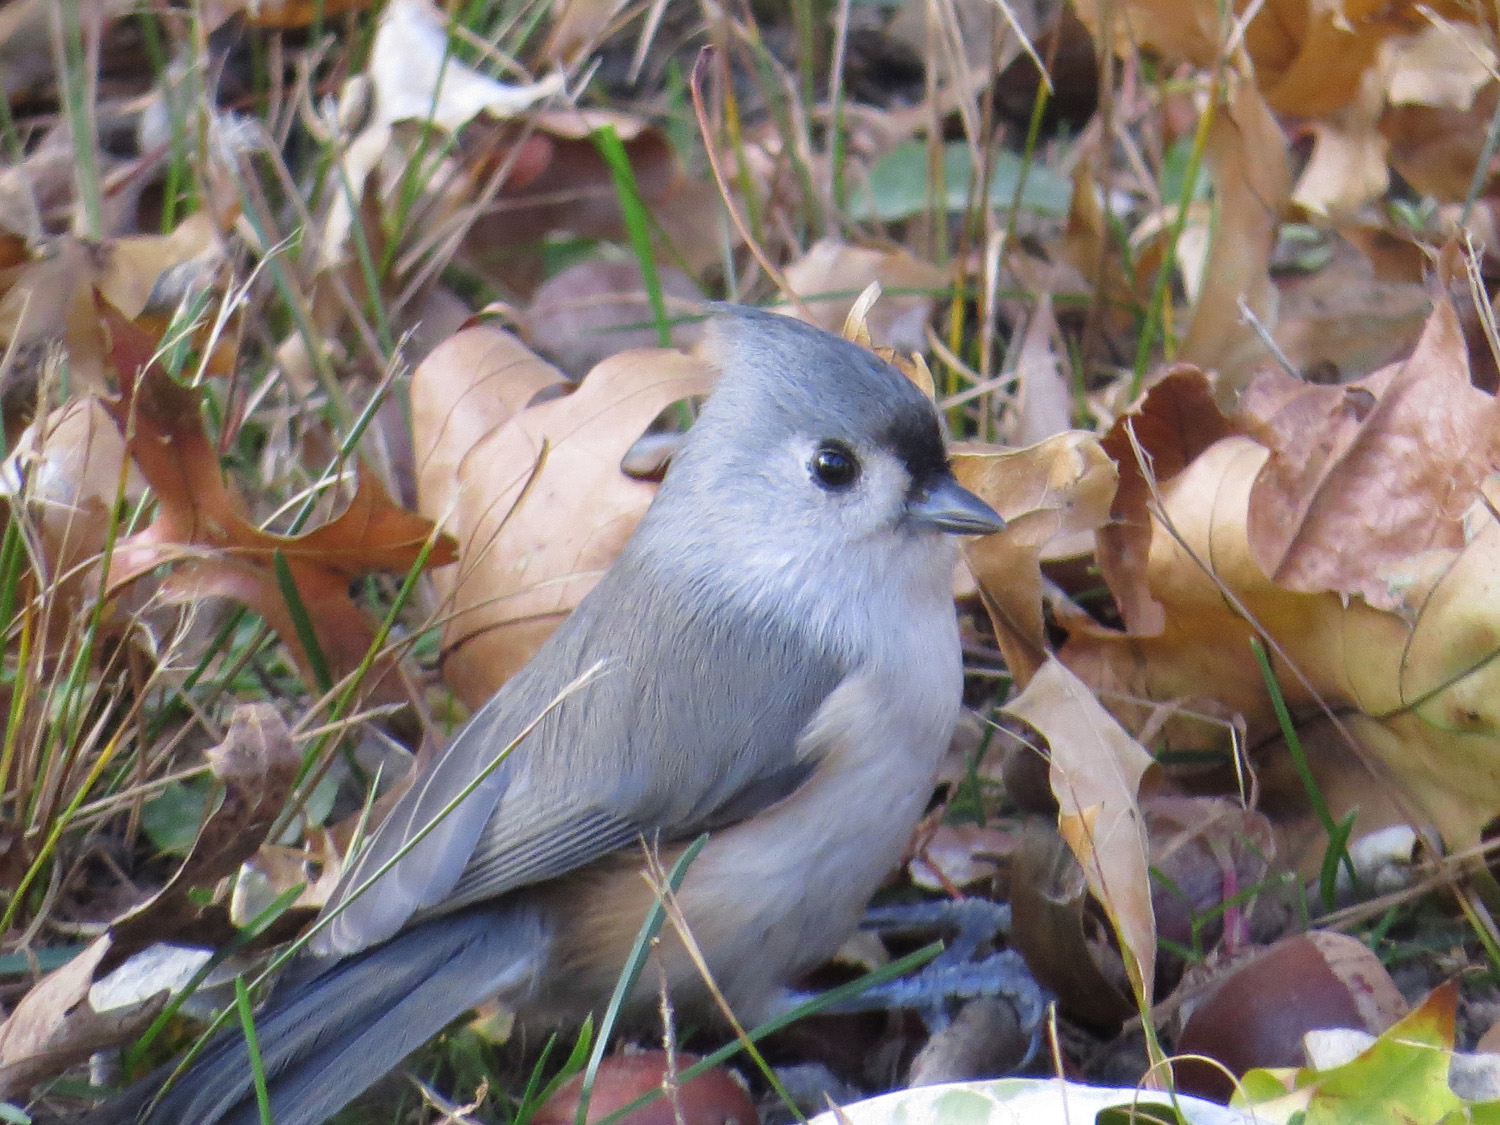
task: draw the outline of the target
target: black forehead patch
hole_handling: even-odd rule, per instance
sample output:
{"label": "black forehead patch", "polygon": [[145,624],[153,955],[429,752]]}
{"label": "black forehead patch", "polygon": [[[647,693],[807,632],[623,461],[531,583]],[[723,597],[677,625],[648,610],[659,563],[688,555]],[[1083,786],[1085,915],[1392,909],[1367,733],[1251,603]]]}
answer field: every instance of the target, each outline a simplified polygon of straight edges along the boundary
{"label": "black forehead patch", "polygon": [[883,436],[883,444],[895,453],[904,464],[913,481],[926,482],[949,471],[949,463],[933,408],[923,400],[903,403],[894,410]]}

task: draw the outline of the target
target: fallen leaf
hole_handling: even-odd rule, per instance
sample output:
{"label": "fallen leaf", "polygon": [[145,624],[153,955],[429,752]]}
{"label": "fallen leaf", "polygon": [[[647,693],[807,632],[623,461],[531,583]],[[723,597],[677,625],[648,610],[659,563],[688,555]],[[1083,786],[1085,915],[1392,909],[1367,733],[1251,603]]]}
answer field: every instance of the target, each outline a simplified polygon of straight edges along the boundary
{"label": "fallen leaf", "polygon": [[[78,397],[27,426],[5,464],[0,491],[24,513],[38,534],[33,564],[39,567],[38,580],[69,608],[76,608],[85,597],[97,595],[101,559],[117,500],[131,506],[144,495],[145,481],[132,465],[127,465],[125,443],[99,399],[87,395]],[[58,630],[69,626],[69,613],[56,614]]]}
{"label": "fallen leaf", "polygon": [[88,994],[97,968],[111,947],[110,938],[105,934],[26,993],[0,1028],[0,1100],[22,1096],[35,1084],[85,1060],[96,1051],[113,1046],[139,1033],[160,1011],[167,999],[165,992],[144,1005],[120,1011],[96,1013],[88,1003]]}
{"label": "fallen leaf", "polygon": [[1050,754],[1052,788],[1059,804],[1058,829],[1083,868],[1090,890],[1105,910],[1116,933],[1136,1000],[1143,1011],[1153,1003],[1156,948],[1156,934],[1149,875],[1149,844],[1138,802],[1141,785],[1154,760],[1099,703],[1087,685],[1054,658],[1048,660],[1004,710],[1028,722],[1046,738]]}
{"label": "fallen leaf", "polygon": [[1334,116],[1310,126],[1314,138],[1312,153],[1294,188],[1292,202],[1311,215],[1346,219],[1358,213],[1361,208],[1384,193],[1389,183],[1388,160],[1388,143],[1378,128],[1378,99],[1373,93],[1369,100],[1342,109]]}
{"label": "fallen leaf", "polygon": [[827,238],[817,241],[803,256],[785,268],[782,275],[792,293],[799,297],[802,305],[791,310],[803,320],[802,307],[810,312],[810,321],[830,332],[839,333],[858,296],[874,281],[887,293],[870,311],[866,323],[874,344],[888,346],[901,353],[928,350],[925,329],[938,294],[947,286],[945,272],[903,250],[883,251],[854,246]]}
{"label": "fallen leaf", "polygon": [[1141,636],[1157,635],[1166,624],[1162,606],[1152,595],[1148,580],[1148,561],[1154,534],[1149,509],[1152,481],[1159,487],[1172,479],[1200,453],[1231,429],[1216,405],[1210,383],[1197,368],[1181,367],[1166,371],[1136,408],[1117,420],[1100,442],[1117,467],[1118,483],[1108,520],[1097,531],[1097,563],[1111,590],[1129,633]]}
{"label": "fallen leaf", "polygon": [[964,542],[962,550],[979,588],[1009,670],[1022,685],[1047,659],[1042,613],[1041,557],[1052,543],[1095,530],[1106,521],[1116,482],[1115,468],[1093,435],[1071,430],[1020,451],[959,444],[953,450],[953,469],[960,482],[983,498],[1008,521],[1002,532]]}
{"label": "fallen leaf", "polygon": [[625,476],[620,461],[646,428],[672,402],[707,393],[712,378],[706,364],[675,352],[645,349],[624,353],[599,364],[572,393],[527,406],[541,390],[559,386],[560,376],[506,332],[476,328],[434,351],[413,379],[414,434],[419,470],[419,507],[457,537],[462,565],[437,581],[453,610],[444,630],[444,674],[461,698],[475,707],[522,666],[610,565],[654,495],[654,486]]}
{"label": "fallen leaf", "polygon": [[553,0],[554,20],[541,52],[543,58],[558,66],[573,66],[579,64],[587,52],[596,48],[625,5],[626,0]]}
{"label": "fallen leaf", "polygon": [[722,262],[722,247],[739,243],[726,221],[717,189],[711,182],[688,176],[668,136],[641,118],[603,110],[551,109],[538,111],[527,119],[533,138],[544,146],[536,171],[524,178],[514,175],[502,187],[491,206],[472,223],[462,249],[467,263],[510,292],[523,297],[536,291],[549,274],[543,246],[545,232],[564,231],[578,238],[626,242],[628,234],[611,170],[593,142],[593,133],[606,126],[614,129],[622,141],[639,192],[662,238],[663,258],[676,263],[694,277]]}
{"label": "fallen leaf", "polygon": [[204,752],[218,787],[187,856],[159,892],[112,922],[110,955],[100,964],[105,971],[152,943],[186,937],[200,943],[211,939],[207,917],[212,912],[224,940],[233,934],[220,905],[206,906],[188,895],[191,889],[211,886],[234,872],[257,851],[293,788],[301,762],[282,717],[270,703],[240,704],[233,713],[223,742]]}
{"label": "fallen leaf", "polygon": [[[274,555],[281,553],[306,607],[314,631],[336,677],[352,670],[367,651],[373,631],[348,596],[352,580],[380,569],[403,574],[414,565],[434,531],[431,521],[396,506],[375,477],[361,470],[354,496],[341,516],[303,535],[283,536],[262,531],[247,521],[242,505],[223,479],[217,454],[202,426],[199,393],[175,383],[152,359],[153,340],[105,305],[104,316],[112,337],[111,356],[120,377],[121,396],[105,405],[125,438],[128,451],[156,496],[157,512],[150,526],[117,542],[105,587],[113,592],[163,564],[187,564],[162,589],[167,600],[188,601],[211,594],[231,595],[264,613],[306,673],[311,667],[275,574]],[[456,557],[453,541],[439,534],[426,563],[440,567]]]}
{"label": "fallen leaf", "polygon": [[1188,328],[1176,359],[1215,370],[1221,375],[1217,390],[1221,401],[1229,402],[1267,355],[1255,327],[1241,310],[1246,305],[1263,327],[1274,328],[1277,308],[1276,293],[1268,268],[1292,185],[1282,130],[1252,81],[1233,79],[1227,103],[1215,117],[1209,132],[1205,157],[1214,187],[1215,214],[1211,242]]}
{"label": "fallen leaf", "polygon": [[1457,549],[1465,543],[1463,521],[1481,480],[1497,466],[1500,407],[1493,396],[1470,385],[1466,345],[1451,303],[1441,300],[1412,356],[1354,384],[1338,387],[1310,386],[1275,370],[1263,374],[1247,392],[1240,410],[1249,432],[1272,451],[1249,497],[1249,541],[1257,563],[1283,588],[1307,592],[1330,590],[1361,597],[1371,605],[1392,610],[1402,604],[1404,595],[1392,586],[1391,572],[1404,570],[1410,558],[1430,549]]}
{"label": "fallen leaf", "polygon": [[1318,383],[1342,383],[1352,376],[1371,372],[1411,353],[1432,310],[1431,294],[1423,283],[1381,280],[1369,259],[1342,240],[1336,247],[1333,261],[1312,273],[1288,276],[1279,280],[1279,311],[1274,337],[1293,370]]}
{"label": "fallen leaf", "polygon": [[929,890],[945,892],[995,878],[1000,872],[1002,863],[1009,860],[1017,845],[1016,835],[1008,830],[969,823],[940,825],[926,838],[908,866],[914,884]]}
{"label": "fallen leaf", "polygon": [[1012,922],[1009,940],[1022,955],[1036,981],[1056,996],[1063,1013],[1083,1024],[1113,1033],[1136,1009],[1122,960],[1103,932],[1104,925],[1090,906],[1089,885],[1077,858],[1052,825],[1031,824],[1023,834],[1013,862],[1010,895]]}
{"label": "fallen leaf", "polygon": [[1067,430],[1071,424],[1073,401],[1072,387],[1063,363],[1053,345],[1058,333],[1050,293],[1044,293],[1038,299],[1027,325],[1016,360],[1017,400],[1016,444],[1028,446]]}
{"label": "fallen leaf", "polygon": [[[574,378],[582,378],[587,371],[613,354],[633,348],[657,346],[660,342],[652,307],[639,263],[633,260],[611,260],[593,256],[558,273],[541,286],[522,318],[523,331],[531,345]],[[657,267],[671,333],[671,346],[683,351],[695,344],[700,334],[698,317],[704,298],[688,274],[672,265]]]}
{"label": "fallen leaf", "polygon": [[[452,135],[483,113],[498,121],[509,120],[563,91],[565,79],[560,71],[529,85],[511,85],[489,78],[454,56],[448,41],[448,18],[431,0],[392,0],[380,15],[366,75],[373,91],[373,107],[360,132],[345,144],[339,168],[343,190],[335,192],[319,241],[321,266],[331,270],[351,253],[351,233],[357,220],[356,203],[366,201],[368,183],[382,165],[390,171],[378,183],[380,193],[404,192],[412,179],[411,167],[417,165],[416,182],[423,185],[428,199],[438,198],[459,173],[440,145],[431,145],[425,131],[430,127]],[[396,128],[402,122],[424,123],[415,135],[398,134]],[[366,223],[369,238],[384,234],[379,223]],[[460,201],[450,198],[444,202],[450,212]]]}

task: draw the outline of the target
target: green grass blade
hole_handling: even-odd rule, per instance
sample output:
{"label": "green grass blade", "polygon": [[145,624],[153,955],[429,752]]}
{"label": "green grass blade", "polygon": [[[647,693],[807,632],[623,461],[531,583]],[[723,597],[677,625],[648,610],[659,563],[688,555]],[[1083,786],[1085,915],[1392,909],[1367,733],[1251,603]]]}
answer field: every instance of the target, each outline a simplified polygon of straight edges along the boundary
{"label": "green grass blade", "polygon": [[319,694],[326,695],[332,690],[333,681],[326,658],[313,626],[310,616],[298,590],[288,562],[282,550],[278,549],[273,553],[273,565],[278,586],[289,611],[297,636],[309,663]]}
{"label": "green grass blade", "polygon": [[264,1066],[254,1025],[254,1020],[248,992],[243,976],[235,976],[235,991],[236,1007],[246,1042],[252,1074],[258,1113],[262,1125],[273,1125],[268,1089]]}
{"label": "green grass blade", "polygon": [[631,243],[639,264],[655,322],[661,347],[671,347],[671,327],[652,246],[650,217],[640,193],[638,183],[621,139],[612,125],[605,125],[591,134],[594,144],[609,167]]}
{"label": "green grass blade", "polygon": [[[633,992],[653,943],[665,921],[666,913],[663,902],[658,898],[644,920],[608,1003],[585,1070],[576,1115],[576,1125],[585,1125],[589,1103],[597,1073],[612,1032],[623,1006]],[[693,841],[676,861],[667,876],[667,889],[674,893],[679,888],[688,869],[709,838],[705,833]]]}

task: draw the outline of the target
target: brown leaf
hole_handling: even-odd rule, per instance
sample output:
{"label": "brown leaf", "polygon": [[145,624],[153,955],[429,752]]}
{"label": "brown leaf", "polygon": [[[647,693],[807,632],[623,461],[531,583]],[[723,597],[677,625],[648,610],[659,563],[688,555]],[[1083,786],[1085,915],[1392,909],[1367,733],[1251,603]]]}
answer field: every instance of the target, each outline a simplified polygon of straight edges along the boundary
{"label": "brown leaf", "polygon": [[1355,384],[1339,387],[1308,386],[1276,372],[1265,374],[1247,392],[1241,410],[1247,429],[1272,451],[1250,497],[1249,532],[1255,559],[1280,587],[1309,592],[1328,590],[1361,596],[1372,605],[1394,609],[1404,600],[1389,574],[1426,549],[1461,547],[1465,541],[1462,521],[1480,482],[1495,467],[1500,410],[1494,397],[1471,386],[1464,338],[1450,303],[1440,300],[1412,357]]}
{"label": "brown leaf", "polygon": [[954,471],[959,480],[1007,519],[1007,526],[999,533],[963,542],[964,556],[977,581],[1008,667],[1022,685],[1047,658],[1042,619],[1040,559],[1051,544],[1096,529],[1106,521],[1116,479],[1114,466],[1092,435],[1070,430],[1024,450],[1002,450],[980,446],[956,445],[953,457]]}
{"label": "brown leaf", "polygon": [[1065,367],[1054,345],[1058,332],[1050,293],[1044,293],[1039,298],[1028,322],[1016,360],[1017,398],[1017,422],[1014,441],[1023,446],[1042,441],[1070,428],[1073,403],[1072,387]]}
{"label": "brown leaf", "polygon": [[[578,237],[624,241],[628,235],[610,169],[591,138],[594,131],[608,124],[620,135],[643,201],[658,221],[673,260],[695,275],[721,260],[721,205],[714,185],[688,176],[667,135],[640,118],[604,110],[554,109],[536,112],[527,122],[546,143],[546,153],[526,179],[511,177],[490,209],[473,223],[464,245],[469,264],[522,296],[536,291],[546,276],[541,244],[544,231],[565,230]],[[502,149],[513,140],[498,139]]]}
{"label": "brown leaf", "polygon": [[1117,467],[1119,479],[1108,521],[1097,531],[1097,562],[1110,587],[1129,632],[1144,636],[1159,634],[1164,626],[1163,607],[1153,598],[1147,583],[1147,565],[1153,532],[1148,506],[1150,494],[1147,477],[1134,448],[1139,445],[1153,479],[1161,486],[1173,478],[1204,449],[1229,431],[1229,424],[1217,408],[1208,380],[1196,368],[1179,367],[1169,370],[1150,390],[1135,410],[1117,420],[1100,442]]}
{"label": "brown leaf", "polygon": [[[884,296],[869,312],[866,323],[872,341],[900,352],[927,351],[925,331],[937,294],[946,285],[947,277],[939,268],[916,258],[904,250],[883,251],[849,245],[833,239],[822,239],[783,271],[787,285],[811,314],[811,322],[833,333],[839,333],[858,296],[874,281],[893,294]],[[801,308],[794,307],[791,311],[804,319]]]}
{"label": "brown leaf", "polygon": [[[299,537],[270,534],[250,524],[222,475],[218,457],[203,428],[197,391],[177,385],[152,359],[152,339],[108,307],[102,306],[122,387],[121,397],[105,405],[126,437],[127,449],[155,494],[159,507],[149,527],[117,543],[106,585],[114,591],[162,564],[191,563],[191,569],[164,592],[171,601],[224,593],[255,607],[268,618],[306,671],[308,662],[275,576],[273,558],[278,552],[284,557],[335,675],[350,671],[366,651],[372,632],[347,595],[351,580],[380,569],[404,574],[418,559],[433,530],[431,521],[396,506],[375,477],[361,470],[355,495],[341,516]],[[442,566],[457,557],[454,542],[440,534],[426,561],[431,566]]]}
{"label": "brown leaf", "polygon": [[[1257,630],[1240,612],[1251,615],[1297,672],[1275,660],[1277,679],[1294,717],[1321,701],[1343,716],[1342,727],[1354,740],[1356,771],[1376,770],[1407,824],[1434,828],[1454,847],[1473,842],[1500,810],[1499,662],[1493,659],[1500,608],[1491,577],[1500,566],[1500,521],[1478,508],[1472,538],[1461,551],[1430,551],[1409,559],[1403,613],[1385,611],[1335,593],[1302,593],[1277,586],[1252,557],[1246,529],[1251,489],[1268,454],[1244,436],[1229,436],[1212,445],[1162,488],[1164,526],[1154,526],[1146,575],[1150,594],[1164,607],[1164,629],[1155,637],[1110,632],[1095,625],[1073,629],[1059,656],[1121,714],[1142,717],[1152,700],[1185,703],[1191,711],[1244,722],[1252,745],[1279,729],[1250,642]],[[1200,748],[1225,742],[1226,727],[1179,712],[1162,727],[1159,740],[1168,748]],[[1331,782],[1328,795],[1359,794],[1361,787]],[[1376,823],[1388,822],[1383,807]]]}
{"label": "brown leaf", "polygon": [[625,0],[554,0],[554,22],[541,51],[542,57],[552,64],[571,67],[584,62],[583,56],[598,45],[625,4]]}
{"label": "brown leaf", "polygon": [[96,970],[111,947],[111,938],[103,935],[65,965],[51,973],[25,995],[0,1029],[0,1099],[17,1098],[37,1083],[87,1059],[94,1052],[124,1041],[141,1031],[163,1007],[168,997],[164,992],[147,1003],[122,1010],[98,1013],[89,1005],[88,995]]}
{"label": "brown leaf", "polygon": [[432,353],[414,380],[414,427],[421,509],[442,523],[459,540],[462,564],[453,575],[438,576],[440,590],[451,598],[453,614],[444,631],[445,675],[463,700],[477,706],[524,663],[609,566],[650,502],[655,486],[628,478],[620,469],[621,459],[649,424],[672,402],[707,392],[712,378],[706,364],[671,351],[643,350],[622,353],[597,366],[573,393],[526,407],[540,391],[559,385],[558,375],[511,336],[493,329],[472,329]]}
{"label": "brown leaf", "polygon": [[[610,355],[633,348],[657,346],[660,342],[651,305],[639,263],[592,257],[561,271],[541,286],[523,318],[524,333],[532,346],[562,367],[572,378],[579,378]],[[703,298],[689,276],[678,268],[669,265],[657,267],[671,329],[673,348],[686,349],[695,344],[702,331],[695,315],[701,308]]]}
{"label": "brown leaf", "polygon": [[1115,929],[1135,997],[1144,1011],[1153,1001],[1156,937],[1149,873],[1149,845],[1137,800],[1143,778],[1154,763],[1150,755],[1104,710],[1086,685],[1056,659],[1046,661],[1020,695],[1006,705],[1006,711],[1026,721],[1046,737],[1051,756],[1052,789],[1059,803],[1058,828],[1082,867],[1091,892],[1101,904]]}
{"label": "brown leaf", "polygon": [[1430,314],[1433,305],[1427,287],[1419,282],[1381,280],[1366,257],[1347,245],[1339,247],[1333,262],[1311,274],[1291,276],[1281,281],[1275,339],[1293,369],[1318,382],[1336,382],[1377,369],[1411,353]]}
{"label": "brown leaf", "polygon": [[1034,822],[1024,833],[1015,856],[1011,884],[1012,925],[1011,939],[1039,983],[1056,995],[1065,1014],[1092,1027],[1114,1030],[1135,1010],[1122,964],[1107,940],[1099,938],[1099,920],[1090,914],[1088,884],[1076,857],[1053,827]]}
{"label": "brown leaf", "polygon": [[1211,244],[1188,330],[1177,359],[1220,372],[1219,401],[1227,401],[1248,381],[1252,368],[1265,361],[1265,347],[1241,310],[1242,301],[1263,324],[1275,324],[1276,296],[1268,269],[1291,188],[1286,141],[1279,124],[1251,81],[1236,81],[1226,106],[1214,117],[1207,142],[1206,159],[1214,185],[1216,212]]}
{"label": "brown leaf", "polygon": [[941,824],[922,842],[918,854],[908,863],[913,884],[930,890],[946,892],[952,888],[961,888],[992,879],[1000,873],[1002,863],[1009,860],[1017,845],[1016,833],[999,828],[968,823],[956,824]]}

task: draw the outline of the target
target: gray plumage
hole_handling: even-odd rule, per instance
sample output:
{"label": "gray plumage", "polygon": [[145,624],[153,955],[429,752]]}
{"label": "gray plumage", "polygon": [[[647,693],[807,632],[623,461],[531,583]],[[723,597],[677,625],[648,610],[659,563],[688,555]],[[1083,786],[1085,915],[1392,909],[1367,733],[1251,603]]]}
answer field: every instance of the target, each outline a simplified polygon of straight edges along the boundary
{"label": "gray plumage", "polygon": [[[312,955],[257,1019],[278,1125],[316,1125],[482,997],[500,992],[526,1019],[572,1020],[604,1000],[652,897],[640,874],[640,839],[665,847],[713,831],[678,895],[693,935],[741,1019],[757,1020],[775,1007],[778,986],[838,948],[878,882],[899,858],[925,802],[957,714],[962,669],[949,585],[956,554],[949,534],[996,530],[999,518],[951,480],[934,408],[900,373],[864,349],[792,319],[724,307],[710,326],[708,353],[723,375],[622,557],[530,663],[483,707],[398,803],[345,874],[326,911],[338,916],[315,940]],[[243,1045],[229,1035],[211,1047],[148,1118],[159,1125],[256,1121]],[[598,672],[554,707],[460,807],[356,899],[349,895],[429,822],[583,672]],[[678,1004],[704,1001],[704,989],[680,943],[666,941],[659,955]],[[136,1120],[137,1101],[107,1121]]]}

